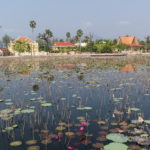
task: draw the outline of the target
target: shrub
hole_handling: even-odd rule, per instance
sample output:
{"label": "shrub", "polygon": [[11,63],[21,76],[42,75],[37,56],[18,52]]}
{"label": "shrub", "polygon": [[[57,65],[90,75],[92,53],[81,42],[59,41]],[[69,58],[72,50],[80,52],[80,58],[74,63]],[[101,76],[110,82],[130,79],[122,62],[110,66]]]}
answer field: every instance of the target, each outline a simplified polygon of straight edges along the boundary
{"label": "shrub", "polygon": [[18,52],[30,52],[31,51],[31,47],[29,43],[25,41],[16,41],[13,46],[13,49]]}
{"label": "shrub", "polygon": [[97,45],[98,51],[98,52],[105,53],[112,53],[113,52],[112,48],[113,47],[107,44],[103,44],[101,45]]}
{"label": "shrub", "polygon": [[81,52],[97,52],[97,48],[94,43],[95,42],[91,42],[89,43],[88,43],[86,47],[81,47]]}

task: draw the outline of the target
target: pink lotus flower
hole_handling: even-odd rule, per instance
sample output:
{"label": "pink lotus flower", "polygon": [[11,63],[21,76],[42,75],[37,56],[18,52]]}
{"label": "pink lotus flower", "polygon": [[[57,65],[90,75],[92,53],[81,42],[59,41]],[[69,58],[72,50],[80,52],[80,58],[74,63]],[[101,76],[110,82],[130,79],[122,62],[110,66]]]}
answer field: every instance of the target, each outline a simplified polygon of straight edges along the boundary
{"label": "pink lotus flower", "polygon": [[72,150],[74,148],[70,146],[67,147],[68,150]]}
{"label": "pink lotus flower", "polygon": [[83,126],[87,126],[87,122],[81,122],[82,127]]}
{"label": "pink lotus flower", "polygon": [[80,131],[83,131],[84,129],[84,127],[80,127]]}

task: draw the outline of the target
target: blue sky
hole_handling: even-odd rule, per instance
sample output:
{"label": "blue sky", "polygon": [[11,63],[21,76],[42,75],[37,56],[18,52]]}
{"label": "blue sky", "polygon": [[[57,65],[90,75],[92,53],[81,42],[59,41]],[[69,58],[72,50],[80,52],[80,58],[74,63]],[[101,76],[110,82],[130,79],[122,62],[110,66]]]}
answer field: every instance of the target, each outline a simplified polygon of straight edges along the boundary
{"label": "blue sky", "polygon": [[92,33],[95,38],[116,38],[121,35],[134,35],[143,40],[145,36],[150,35],[150,22],[149,18],[150,10],[149,8],[150,4],[150,0],[5,0],[1,0],[1,4],[0,15],[1,21],[0,25],[3,27],[0,30],[0,36],[7,34],[12,36],[15,38],[19,36],[26,36],[31,37],[31,30],[29,27],[29,21],[34,19],[37,23],[37,27],[35,31],[35,35],[43,31],[47,28],[52,30],[55,37],[64,38],[67,31],[71,32],[73,36],[78,28],[83,29],[85,34]]}

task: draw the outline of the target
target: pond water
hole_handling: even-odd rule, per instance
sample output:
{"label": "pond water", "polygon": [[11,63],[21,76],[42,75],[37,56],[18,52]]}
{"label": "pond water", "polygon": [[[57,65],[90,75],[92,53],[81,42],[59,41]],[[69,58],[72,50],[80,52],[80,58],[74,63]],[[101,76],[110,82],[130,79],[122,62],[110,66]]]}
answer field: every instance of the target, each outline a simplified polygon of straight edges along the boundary
{"label": "pond water", "polygon": [[[29,58],[8,58],[0,60],[0,150],[65,150],[69,149],[78,150],[94,150],[98,149],[113,150],[140,149],[149,150],[150,140],[149,136],[150,132],[150,57],[139,56],[137,57],[121,57],[103,58],[77,57],[73,58],[69,57],[53,57]],[[114,148],[111,144],[116,144]],[[119,140],[126,140],[124,141],[117,141]]]}

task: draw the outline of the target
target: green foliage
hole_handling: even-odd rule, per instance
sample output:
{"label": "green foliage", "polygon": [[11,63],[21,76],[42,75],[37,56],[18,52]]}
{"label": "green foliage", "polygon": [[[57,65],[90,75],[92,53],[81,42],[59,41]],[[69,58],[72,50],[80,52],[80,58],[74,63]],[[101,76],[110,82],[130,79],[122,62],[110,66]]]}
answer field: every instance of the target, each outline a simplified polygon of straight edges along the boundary
{"label": "green foliage", "polygon": [[150,43],[147,43],[145,47],[146,50],[150,50]]}
{"label": "green foliage", "polygon": [[26,41],[18,41],[20,40],[16,41],[15,42],[13,46],[13,49],[18,52],[20,53],[23,52],[31,52],[31,48],[30,44]]}
{"label": "green foliage", "polygon": [[80,39],[83,35],[83,31],[80,29],[78,29],[76,33],[76,34]]}
{"label": "green foliage", "polygon": [[29,24],[32,29],[32,33],[33,31],[36,27],[36,23],[33,19],[32,22],[31,20]]}
{"label": "green foliage", "polygon": [[2,38],[2,41],[5,45],[6,48],[12,39],[11,37],[6,34],[6,36],[5,34]]}
{"label": "green foliage", "polygon": [[43,51],[50,52],[51,50],[51,42],[52,44],[51,39],[53,36],[53,32],[51,30],[47,29],[46,29],[44,33],[40,34],[39,32],[38,38],[39,40],[38,41],[40,49],[41,50],[45,50]]}
{"label": "green foliage", "polygon": [[88,43],[86,47],[82,47],[81,50],[81,52],[97,52],[97,48],[94,43],[95,42],[92,42]]}
{"label": "green foliage", "polygon": [[66,35],[68,43],[69,42],[71,37],[71,36],[70,32],[67,32]]}
{"label": "green foliage", "polygon": [[127,46],[123,44],[118,44],[117,43],[116,48],[120,51],[127,49]]}
{"label": "green foliage", "polygon": [[101,53],[112,53],[113,52],[112,47],[111,45],[107,44],[97,44],[97,48],[98,50],[97,51]]}

